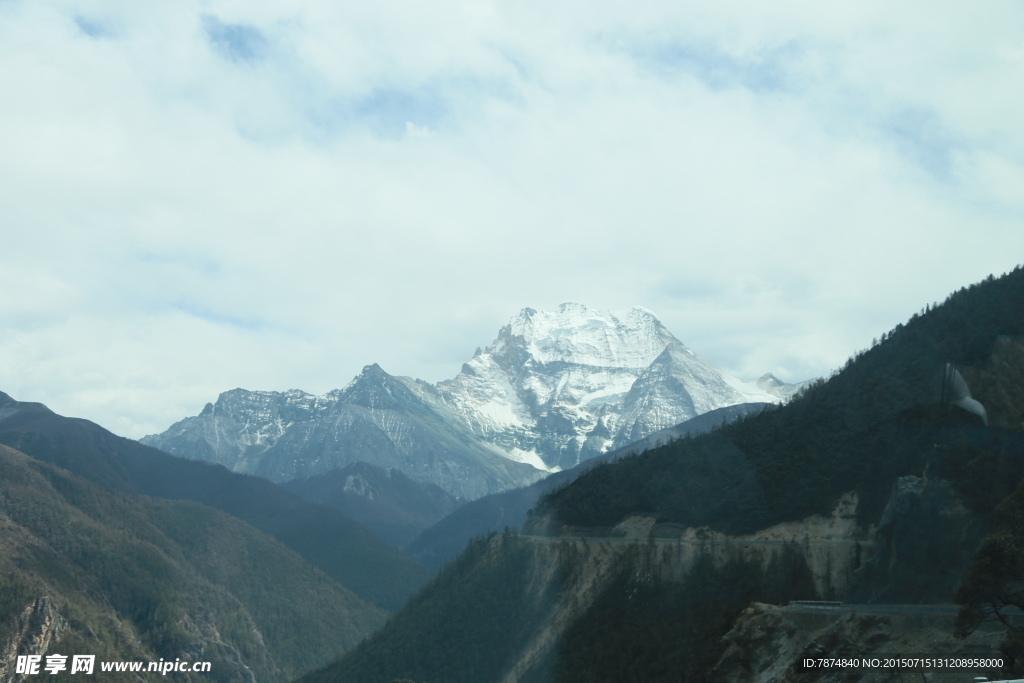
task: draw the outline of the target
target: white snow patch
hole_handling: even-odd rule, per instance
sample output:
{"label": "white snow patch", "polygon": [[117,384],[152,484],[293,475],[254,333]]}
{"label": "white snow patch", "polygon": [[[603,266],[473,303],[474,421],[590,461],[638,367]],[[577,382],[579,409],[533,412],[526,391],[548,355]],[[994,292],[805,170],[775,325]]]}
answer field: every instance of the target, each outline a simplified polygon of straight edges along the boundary
{"label": "white snow patch", "polygon": [[[760,380],[748,381],[744,381],[734,377],[723,375],[724,380],[734,389],[745,397],[746,402],[757,402],[780,403],[784,400],[784,396],[781,396],[778,391],[772,392],[767,391],[758,384]],[[761,382],[762,386],[766,383]],[[788,386],[784,384],[780,386]]]}
{"label": "white snow patch", "polygon": [[483,421],[487,421],[493,426],[498,428],[512,426],[519,426],[523,423],[515,413],[511,404],[503,401],[492,400],[485,403],[475,404],[472,407],[477,417]]}
{"label": "white snow patch", "polygon": [[534,450],[525,451],[514,447],[511,451],[506,451],[505,454],[507,458],[514,461],[531,465],[540,470],[552,473],[561,471],[561,467],[555,466],[548,466],[541,458],[538,453]]}

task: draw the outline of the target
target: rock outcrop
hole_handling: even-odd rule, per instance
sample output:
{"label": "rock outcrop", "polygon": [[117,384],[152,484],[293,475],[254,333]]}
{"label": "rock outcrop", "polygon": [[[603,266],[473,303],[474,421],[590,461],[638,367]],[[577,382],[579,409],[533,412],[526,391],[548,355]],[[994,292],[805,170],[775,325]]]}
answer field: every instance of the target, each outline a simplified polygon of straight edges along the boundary
{"label": "rock outcrop", "polygon": [[948,481],[927,476],[927,470],[924,477],[904,476],[896,480],[878,526],[876,537],[876,553],[853,576],[845,601],[854,603],[937,603],[950,602],[984,536],[986,525],[984,519],[964,506]]}
{"label": "rock outcrop", "polygon": [[10,633],[0,652],[0,680],[4,683],[20,683],[26,676],[16,673],[17,656],[25,655],[42,655],[53,645],[59,643],[62,637],[68,630],[67,622],[59,612],[55,598],[45,594],[36,598],[21,611],[7,627]]}

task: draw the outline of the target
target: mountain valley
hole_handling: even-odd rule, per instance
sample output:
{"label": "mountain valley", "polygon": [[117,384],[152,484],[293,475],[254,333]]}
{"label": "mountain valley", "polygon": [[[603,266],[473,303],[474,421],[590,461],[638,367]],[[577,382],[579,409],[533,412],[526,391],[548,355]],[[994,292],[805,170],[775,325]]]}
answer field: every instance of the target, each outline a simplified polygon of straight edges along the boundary
{"label": "mountain valley", "polygon": [[365,462],[359,462],[304,479],[297,479],[281,484],[283,488],[310,502],[330,505],[362,523],[382,539],[394,546],[404,548],[424,529],[432,526],[458,507],[460,501],[436,485],[414,482],[396,469],[384,470]]}

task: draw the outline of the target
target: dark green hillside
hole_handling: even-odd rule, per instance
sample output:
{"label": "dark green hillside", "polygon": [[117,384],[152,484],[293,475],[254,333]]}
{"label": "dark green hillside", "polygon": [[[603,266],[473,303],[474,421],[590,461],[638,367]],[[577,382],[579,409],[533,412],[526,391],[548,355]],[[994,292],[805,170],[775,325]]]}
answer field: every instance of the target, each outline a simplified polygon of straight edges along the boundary
{"label": "dark green hillside", "polygon": [[[520,538],[486,546],[478,540],[371,639],[329,666],[304,678],[304,683],[373,682],[404,678],[424,683],[455,681],[708,681],[733,618],[748,602],[843,598],[818,581],[828,571],[806,546],[789,546],[765,564],[753,545],[690,541],[661,536],[632,541],[608,530],[633,511],[685,526],[708,526],[730,533],[749,532],[831,510],[842,493],[857,491],[860,534],[872,533],[873,553],[847,568],[845,590],[865,602],[948,602],[988,528],[995,506],[1024,479],[1024,391],[1024,269],[963,290],[897,329],[797,400],[704,435],[685,438],[612,464],[600,464],[542,500],[527,526],[535,533],[550,531],[565,538]],[[946,362],[954,363],[988,412],[989,424],[960,407],[940,403],[940,371]],[[546,588],[547,608],[534,600],[538,586]]]}
{"label": "dark green hillside", "polygon": [[[270,537],[224,513],[191,502],[157,500],[119,494],[0,445],[0,652],[26,653],[32,639],[50,637],[48,654],[96,654],[99,661],[179,659],[213,662],[212,673],[198,680],[245,681],[247,666],[258,681],[286,681],[353,646],[382,622],[386,613],[358,598]],[[97,678],[124,678],[125,674],[97,673]],[[37,617],[25,624],[26,612]]]}
{"label": "dark green hillside", "polygon": [[407,678],[417,682],[472,683],[497,680],[537,629],[556,598],[561,580],[559,576],[533,594],[530,589],[535,578],[532,548],[514,533],[473,540],[461,556],[411,599],[402,610],[389,621],[387,627],[362,643],[345,660],[303,677],[303,683],[388,683],[397,678]]}
{"label": "dark green hillside", "polygon": [[116,491],[177,500],[190,500],[222,510],[271,535],[361,597],[384,608],[394,610],[429,577],[429,570],[376,537],[367,528],[336,510],[323,505],[313,505],[261,478],[231,473],[223,467],[178,458],[114,434],[89,421],[59,416],[39,403],[21,403],[0,392],[0,442],[40,460],[49,462]]}
{"label": "dark green hillside", "polygon": [[673,583],[652,579],[625,567],[606,588],[584,616],[575,622],[562,639],[555,657],[533,671],[524,683],[559,681],[575,683],[674,683],[701,679],[723,653],[719,638],[727,632],[739,612],[757,599],[783,604],[790,599],[812,599],[816,596],[808,569],[796,553],[787,553],[786,560],[764,572],[749,562],[735,561],[718,568],[705,559],[694,567],[684,581]]}
{"label": "dark green hillside", "polygon": [[572,468],[551,474],[543,479],[528,486],[485,496],[465,504],[422,533],[405,548],[405,552],[435,570],[459,555],[470,539],[509,527],[524,527],[532,510],[541,496],[578,477],[585,471],[604,461],[609,461],[650,448],[653,444],[666,442],[684,435],[704,433],[750,413],[762,410],[767,404],[756,403],[731,406],[714,410],[653,434],[640,441],[592,458]]}
{"label": "dark green hillside", "polygon": [[[769,411],[725,427],[711,435],[682,440],[614,464],[600,466],[545,499],[539,507],[565,525],[602,526],[614,524],[630,511],[658,512],[660,521],[709,526],[730,532],[745,532],[829,510],[840,493],[854,489],[861,493],[863,519],[877,518],[895,476],[920,475],[928,455],[928,428],[956,429],[959,419],[941,415],[923,421],[932,428],[913,424],[913,410],[939,401],[941,368],[946,361],[956,365],[971,385],[973,394],[988,410],[990,426],[1012,428],[1020,425],[1024,412],[1020,391],[1010,391],[1002,377],[1022,372],[1020,335],[1024,335],[1024,270],[1017,268],[1013,273],[957,291],[944,302],[886,334],[875,346],[851,359],[844,368],[783,409]],[[1020,477],[1019,467],[1012,466],[1013,477]]]}
{"label": "dark green hillside", "polygon": [[[707,556],[692,568],[683,582],[668,583],[653,577],[652,568],[656,563],[650,545],[619,546],[625,552],[589,562],[582,559],[588,550],[570,542],[541,543],[509,532],[473,540],[458,560],[447,566],[377,633],[341,659],[302,678],[300,683],[390,683],[395,679],[408,679],[422,683],[485,683],[506,680],[535,683],[556,681],[667,682],[701,680],[700,675],[722,652],[716,641],[730,626],[737,613],[755,599],[787,600],[816,598],[809,569],[798,552],[785,552],[766,571],[741,557],[717,567]],[[551,624],[566,620],[569,611],[587,601],[593,590],[597,598],[578,613],[561,635]],[[593,573],[596,565],[610,566],[610,580],[602,580]],[[539,657],[522,656],[540,642]]]}

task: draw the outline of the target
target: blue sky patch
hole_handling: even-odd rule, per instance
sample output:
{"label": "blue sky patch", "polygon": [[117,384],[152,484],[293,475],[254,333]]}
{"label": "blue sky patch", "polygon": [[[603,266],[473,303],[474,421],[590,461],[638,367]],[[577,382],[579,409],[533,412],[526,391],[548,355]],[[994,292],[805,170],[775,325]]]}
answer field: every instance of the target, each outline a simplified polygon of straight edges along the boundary
{"label": "blue sky patch", "polygon": [[882,124],[883,130],[895,144],[900,153],[925,170],[934,177],[943,180],[950,180],[953,174],[954,157],[958,147],[935,112],[920,107],[904,108],[891,116]]}
{"label": "blue sky patch", "polygon": [[78,15],[74,17],[74,21],[79,30],[90,38],[99,39],[111,37],[112,33],[108,28],[101,23]]}
{"label": "blue sky patch", "polygon": [[229,314],[187,303],[176,303],[172,308],[188,315],[217,325],[252,331],[266,330],[271,327],[264,319],[250,318]]}
{"label": "blue sky patch", "polygon": [[243,24],[235,24],[225,23],[212,16],[208,15],[203,18],[204,30],[211,44],[221,55],[230,60],[239,63],[255,63],[262,60],[266,56],[270,43],[262,31],[255,27]]}
{"label": "blue sky patch", "polygon": [[798,43],[790,42],[770,50],[763,51],[752,57],[742,58],[729,54],[715,46],[706,44],[674,42],[627,47],[627,52],[645,68],[663,76],[673,76],[683,73],[693,76],[712,89],[717,90],[733,87],[742,87],[755,92],[789,91],[796,85],[796,68],[804,54],[804,49]]}

